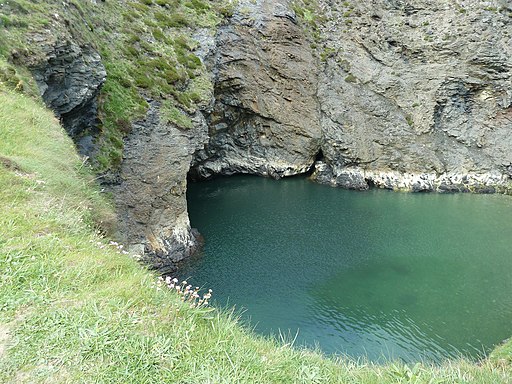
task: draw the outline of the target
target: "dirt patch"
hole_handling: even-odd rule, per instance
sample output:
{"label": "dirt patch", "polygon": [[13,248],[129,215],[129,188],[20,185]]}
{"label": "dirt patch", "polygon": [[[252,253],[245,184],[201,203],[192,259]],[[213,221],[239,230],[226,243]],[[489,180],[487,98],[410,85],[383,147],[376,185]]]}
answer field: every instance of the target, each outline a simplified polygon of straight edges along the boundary
{"label": "dirt patch", "polygon": [[8,158],[1,156],[0,157],[0,166],[2,166],[9,170],[17,171],[21,171],[21,168],[12,160]]}
{"label": "dirt patch", "polygon": [[0,358],[2,358],[5,353],[7,348],[7,344],[10,337],[10,328],[9,326],[4,324],[0,324]]}

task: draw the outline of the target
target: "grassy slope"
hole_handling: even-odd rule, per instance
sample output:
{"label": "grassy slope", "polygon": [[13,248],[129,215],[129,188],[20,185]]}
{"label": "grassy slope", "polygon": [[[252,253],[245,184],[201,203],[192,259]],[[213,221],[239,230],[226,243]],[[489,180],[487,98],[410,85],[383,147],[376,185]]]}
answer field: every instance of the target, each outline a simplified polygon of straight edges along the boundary
{"label": "grassy slope", "polygon": [[334,382],[370,383],[401,382],[447,383],[460,382],[503,383],[512,382],[510,344],[502,349],[496,357],[477,365],[462,361],[448,363],[442,367],[357,364],[348,360],[330,360],[312,351],[295,350],[284,344],[256,336],[238,324],[235,317],[224,311],[191,308],[181,302],[175,293],[155,286],[156,278],[99,236],[92,220],[108,218],[110,209],[94,186],[93,178],[75,153],[72,144],[50,112],[29,98],[0,90],[0,383],[42,382],[133,383],[165,383],[245,382],[249,383]]}

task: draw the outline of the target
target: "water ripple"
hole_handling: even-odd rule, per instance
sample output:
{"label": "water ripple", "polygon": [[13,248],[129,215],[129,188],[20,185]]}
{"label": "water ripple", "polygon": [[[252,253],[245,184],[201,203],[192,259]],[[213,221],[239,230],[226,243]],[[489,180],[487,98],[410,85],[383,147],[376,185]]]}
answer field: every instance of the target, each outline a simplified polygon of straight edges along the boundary
{"label": "water ripple", "polygon": [[299,331],[296,343],[319,346],[328,353],[345,353],[355,357],[364,356],[376,361],[386,358],[402,359],[406,361],[428,360],[439,361],[444,358],[462,355],[479,357],[512,333],[512,260],[509,241],[512,236],[512,199],[500,196],[401,194],[384,191],[353,192],[317,185],[300,178],[276,181],[251,177],[236,177],[189,185],[190,222],[204,235],[206,242],[203,254],[191,260],[180,272],[193,284],[212,288],[218,305],[236,304],[237,308],[245,308],[244,318],[250,318],[257,331],[265,334],[281,332],[292,335]]}

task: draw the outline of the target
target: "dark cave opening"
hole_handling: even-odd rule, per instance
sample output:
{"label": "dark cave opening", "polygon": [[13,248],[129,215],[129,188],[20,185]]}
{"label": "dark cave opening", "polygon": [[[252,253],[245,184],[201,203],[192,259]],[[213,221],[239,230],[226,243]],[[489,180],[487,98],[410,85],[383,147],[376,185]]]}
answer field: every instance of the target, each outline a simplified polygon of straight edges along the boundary
{"label": "dark cave opening", "polygon": [[324,155],[322,149],[319,149],[319,150],[315,158],[315,162],[319,161],[323,161],[324,159]]}
{"label": "dark cave opening", "polygon": [[369,178],[365,178],[365,182],[366,182],[369,188],[370,189],[374,189],[376,186],[374,181],[372,180],[374,179]]}
{"label": "dark cave opening", "polygon": [[306,171],[303,175],[307,176],[311,176],[315,171],[316,167],[315,167],[317,162],[322,161],[324,161],[324,155],[322,149],[320,148],[315,156],[315,157],[308,171]]}

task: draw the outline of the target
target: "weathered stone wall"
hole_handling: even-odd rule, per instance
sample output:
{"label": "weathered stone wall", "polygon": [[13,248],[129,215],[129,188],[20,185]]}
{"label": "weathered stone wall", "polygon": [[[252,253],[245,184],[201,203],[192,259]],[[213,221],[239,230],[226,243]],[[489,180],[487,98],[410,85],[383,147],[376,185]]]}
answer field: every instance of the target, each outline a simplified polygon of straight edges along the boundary
{"label": "weathered stone wall", "polygon": [[318,70],[308,41],[294,14],[288,7],[287,1],[258,0],[254,1],[241,1],[235,14],[227,25],[220,28],[216,40],[217,48],[210,62],[215,79],[215,98],[213,111],[208,114],[209,132],[209,143],[196,156],[193,171],[195,177],[204,178],[217,174],[250,173],[278,178],[305,172],[310,169],[320,146],[320,117],[316,97],[316,88],[318,80]]}
{"label": "weathered stone wall", "polygon": [[322,45],[325,60],[321,65],[318,97],[322,112],[322,148],[325,158],[316,167],[315,179],[349,188],[364,189],[371,185],[392,188],[419,190],[504,191],[510,183],[512,159],[512,39],[510,11],[499,2],[479,1],[368,1],[349,2],[319,0],[326,14],[326,21],[320,24]]}

